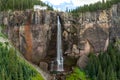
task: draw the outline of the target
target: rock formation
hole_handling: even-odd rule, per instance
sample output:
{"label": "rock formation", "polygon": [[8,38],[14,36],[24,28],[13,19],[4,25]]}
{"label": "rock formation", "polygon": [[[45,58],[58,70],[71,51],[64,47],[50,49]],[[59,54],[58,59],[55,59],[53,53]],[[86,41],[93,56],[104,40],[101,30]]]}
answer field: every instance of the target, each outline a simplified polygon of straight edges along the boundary
{"label": "rock formation", "polygon": [[90,51],[91,52],[99,53],[100,51],[104,51],[106,50],[109,43],[111,41],[117,37],[119,38],[120,36],[120,3],[116,4],[118,5],[113,5],[110,9],[106,10],[99,10],[95,12],[92,12],[80,13],[78,18],[77,16],[77,18],[73,16],[69,13],[60,12],[50,11],[35,11],[37,12],[31,11],[25,11],[5,12],[0,12],[0,24],[4,24],[6,26],[4,30],[3,30],[8,36],[8,37],[12,42],[20,51],[25,57],[25,58],[34,63],[38,64],[43,60],[47,62],[47,60],[49,65],[49,60],[53,60],[56,55],[56,47],[57,19],[56,17],[59,13],[62,26],[63,46],[63,54],[66,56],[72,56],[78,58],[83,55],[88,55]]}

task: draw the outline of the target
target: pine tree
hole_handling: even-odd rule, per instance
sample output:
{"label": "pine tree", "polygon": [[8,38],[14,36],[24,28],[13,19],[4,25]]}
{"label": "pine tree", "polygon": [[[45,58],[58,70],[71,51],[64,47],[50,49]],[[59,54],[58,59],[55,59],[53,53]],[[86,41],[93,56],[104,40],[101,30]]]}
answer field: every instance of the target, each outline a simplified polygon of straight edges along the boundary
{"label": "pine tree", "polygon": [[107,70],[106,71],[107,75],[106,79],[109,80],[111,80],[111,76],[112,78],[111,74],[112,66],[113,65],[109,64]]}
{"label": "pine tree", "polygon": [[102,75],[102,80],[106,80],[106,76],[104,71]]}
{"label": "pine tree", "polygon": [[1,76],[1,80],[6,80],[5,71],[6,70],[2,69]]}
{"label": "pine tree", "polygon": [[21,65],[19,68],[18,76],[19,74],[19,80],[24,80],[22,67]]}
{"label": "pine tree", "polygon": [[103,80],[103,73],[100,65],[99,67],[97,76],[97,80]]}
{"label": "pine tree", "polygon": [[117,77],[117,75],[115,71],[113,69],[111,72],[111,80],[118,80]]}

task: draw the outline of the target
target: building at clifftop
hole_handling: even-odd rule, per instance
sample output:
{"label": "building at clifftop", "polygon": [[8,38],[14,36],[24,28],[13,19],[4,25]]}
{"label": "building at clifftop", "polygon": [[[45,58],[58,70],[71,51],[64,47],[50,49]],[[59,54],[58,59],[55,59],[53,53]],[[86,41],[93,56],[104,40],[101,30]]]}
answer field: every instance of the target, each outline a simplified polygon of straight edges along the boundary
{"label": "building at clifftop", "polygon": [[47,6],[46,6],[34,5],[34,11],[43,10],[47,10]]}

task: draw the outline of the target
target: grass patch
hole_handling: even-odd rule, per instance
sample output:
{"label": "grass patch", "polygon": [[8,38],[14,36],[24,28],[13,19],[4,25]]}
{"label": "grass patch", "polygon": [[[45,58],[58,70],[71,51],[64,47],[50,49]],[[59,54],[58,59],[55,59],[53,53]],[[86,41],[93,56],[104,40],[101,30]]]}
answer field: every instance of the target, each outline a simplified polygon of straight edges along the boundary
{"label": "grass patch", "polygon": [[73,71],[70,75],[67,75],[66,80],[91,80],[88,78],[87,77],[84,71],[83,71],[77,67],[75,67]]}

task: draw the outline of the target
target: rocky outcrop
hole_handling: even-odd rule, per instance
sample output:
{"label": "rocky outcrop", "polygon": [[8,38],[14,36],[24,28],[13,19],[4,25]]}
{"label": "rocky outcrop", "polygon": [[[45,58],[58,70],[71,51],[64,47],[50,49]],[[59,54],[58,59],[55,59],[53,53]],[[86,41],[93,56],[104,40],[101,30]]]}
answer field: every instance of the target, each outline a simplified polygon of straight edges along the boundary
{"label": "rocky outcrop", "polygon": [[35,11],[37,12],[31,11],[25,11],[5,12],[1,12],[0,15],[0,24],[2,24],[2,23],[6,26],[7,26],[4,31],[7,35],[8,33],[8,37],[13,43],[23,54],[28,60],[33,62],[34,63],[38,64],[43,61],[48,62],[49,65],[50,60],[51,60],[55,59],[56,55],[56,43],[57,23],[57,15],[61,16],[60,17],[60,21],[62,25],[62,32],[63,50],[64,56],[70,56],[78,58],[82,56],[83,55],[87,55],[91,52],[99,53],[100,51],[104,51],[106,50],[109,43],[109,41],[115,41],[113,40],[120,37],[120,11],[120,3],[116,4],[118,5],[114,5],[108,10],[99,10],[95,12],[90,12],[82,13],[81,12],[77,18],[68,13],[59,12],[51,11]]}
{"label": "rocky outcrop", "polygon": [[[99,10],[95,12],[92,12],[80,13],[79,17],[75,19],[76,18],[71,19],[70,17],[67,21],[68,21],[66,25],[65,23],[64,29],[65,27],[64,35],[63,35],[65,38],[66,42],[70,42],[68,44],[69,46],[67,51],[66,49],[66,53],[70,54],[68,52],[68,51],[75,56],[75,54],[78,54],[78,52],[76,52],[73,50],[74,46],[72,45],[77,45],[76,50],[79,50],[79,55],[77,56],[80,56],[84,54],[88,55],[89,52],[93,52],[98,53],[101,51],[105,51],[107,48],[109,41],[113,41],[113,38],[114,40],[117,36],[119,39],[120,34],[118,33],[120,32],[119,29],[120,29],[119,26],[119,21],[120,15],[119,11],[120,3],[116,5],[114,5],[108,10]],[[67,26],[67,30],[66,28]],[[71,44],[71,48],[70,46]]]}
{"label": "rocky outcrop", "polygon": [[17,11],[13,12],[5,13],[8,15],[3,15],[3,24],[7,26],[5,32],[7,35],[8,33],[8,38],[13,42],[14,46],[16,46],[25,57],[28,60],[33,62],[34,63],[38,64],[40,61],[41,60],[45,58],[47,54],[47,51],[49,43],[51,39],[52,32],[56,26],[56,17],[53,16],[56,16],[56,13],[45,11],[36,12],[30,11],[23,12]]}
{"label": "rocky outcrop", "polygon": [[82,57],[78,59],[77,64],[81,69],[84,69],[86,66],[89,60],[89,59],[86,55],[82,55],[84,56],[80,56]]}

